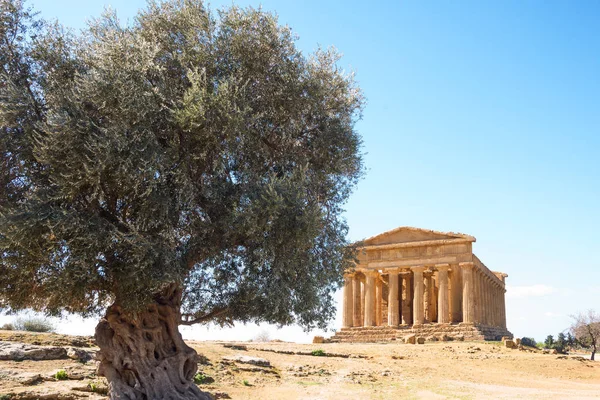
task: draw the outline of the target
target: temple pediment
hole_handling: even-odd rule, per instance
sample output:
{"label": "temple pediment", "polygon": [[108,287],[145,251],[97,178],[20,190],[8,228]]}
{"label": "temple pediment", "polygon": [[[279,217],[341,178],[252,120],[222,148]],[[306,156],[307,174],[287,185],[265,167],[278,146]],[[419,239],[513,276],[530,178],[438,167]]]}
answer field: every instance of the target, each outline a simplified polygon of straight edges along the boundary
{"label": "temple pediment", "polygon": [[457,239],[467,240],[473,243],[476,239],[472,236],[460,233],[444,232],[411,227],[400,227],[395,229],[376,235],[367,239],[363,242],[365,246],[373,246],[393,244],[419,242],[424,242],[441,240],[441,241]]}

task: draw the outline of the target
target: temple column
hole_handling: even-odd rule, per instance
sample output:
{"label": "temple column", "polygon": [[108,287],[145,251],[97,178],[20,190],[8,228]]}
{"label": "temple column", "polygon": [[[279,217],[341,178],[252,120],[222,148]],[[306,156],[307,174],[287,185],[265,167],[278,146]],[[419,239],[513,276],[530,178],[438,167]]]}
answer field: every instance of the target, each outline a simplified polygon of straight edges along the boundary
{"label": "temple column", "polygon": [[390,271],[388,275],[388,320],[387,322],[388,326],[395,326],[399,325],[399,290],[398,292],[399,284],[399,279],[398,271]]}
{"label": "temple column", "polygon": [[431,322],[430,317],[430,310],[431,292],[430,294],[431,288],[431,272],[425,270],[424,274],[424,284],[423,295],[424,319],[425,323]]}
{"label": "temple column", "polygon": [[424,293],[423,272],[425,269],[425,267],[414,267],[410,269],[413,271],[414,286],[413,303],[413,325],[420,325],[424,323],[424,308],[423,299]]}
{"label": "temple column", "polygon": [[481,297],[479,281],[480,276],[480,272],[478,268],[474,267],[473,270],[473,288],[474,298],[473,302],[474,310],[474,323],[480,323],[481,319],[481,306],[480,295]]}
{"label": "temple column", "polygon": [[375,325],[375,281],[377,273],[373,271],[364,272],[366,277],[365,284],[365,292],[364,315],[364,326],[366,327]]}
{"label": "temple column", "polygon": [[353,326],[353,289],[353,277],[350,273],[344,276],[343,301],[343,316],[342,327],[348,328]]}
{"label": "temple column", "polygon": [[484,317],[483,322],[485,325],[489,325],[489,279],[486,274],[484,277],[484,291],[483,295],[484,299]]}
{"label": "temple column", "polygon": [[435,266],[438,271],[439,286],[438,303],[438,317],[437,319],[438,323],[447,323],[451,322],[450,316],[449,305],[448,275],[449,265],[447,264],[439,264]]}
{"label": "temple column", "polygon": [[485,318],[486,306],[485,302],[486,288],[486,282],[485,284],[486,277],[483,271],[482,272],[481,270],[479,283],[480,287],[480,299],[481,309],[480,322],[481,324],[485,324]]}
{"label": "temple column", "polygon": [[437,322],[438,309],[437,305],[438,301],[438,289],[437,285],[439,281],[436,278],[435,273],[432,273],[431,281],[430,296],[429,322]]}
{"label": "temple column", "polygon": [[457,323],[462,321],[462,287],[461,272],[460,268],[458,264],[454,264],[450,266],[452,267],[451,276],[451,297],[452,321]]}
{"label": "temple column", "polygon": [[505,329],[507,328],[506,317],[506,307],[505,296],[506,290],[503,288],[501,292],[501,301],[502,317],[501,326]]}
{"label": "temple column", "polygon": [[497,295],[497,313],[498,317],[497,320],[497,324],[496,326],[500,327],[501,325],[501,288],[499,285],[496,291]]}
{"label": "temple column", "polygon": [[493,326],[498,326],[498,289],[496,285],[494,287],[493,295],[494,293],[493,300],[493,316],[494,314],[493,322]]}
{"label": "temple column", "polygon": [[500,290],[499,286],[497,287],[496,288],[496,316],[497,314],[496,322],[496,326],[500,326]]}
{"label": "temple column", "polygon": [[352,282],[353,286],[353,326],[357,327],[362,326],[363,320],[361,317],[361,282],[358,274],[355,274]]}
{"label": "temple column", "polygon": [[487,305],[488,309],[487,312],[487,316],[488,320],[487,324],[491,326],[493,323],[493,290],[494,284],[490,277],[489,279],[488,277],[488,282],[487,284],[488,288]]}
{"label": "temple column", "polygon": [[366,326],[364,325],[365,317],[365,308],[366,288],[366,276],[362,276],[364,277],[361,280],[361,308],[360,306],[361,312],[361,326]]}
{"label": "temple column", "polygon": [[490,325],[494,327],[495,321],[495,312],[494,308],[495,304],[494,300],[495,296],[495,283],[491,281],[490,288]]}
{"label": "temple column", "polygon": [[405,272],[401,274],[402,286],[401,320],[403,325],[412,325],[412,293],[411,276],[410,272]]}
{"label": "temple column", "polygon": [[462,270],[463,286],[463,323],[472,324],[474,323],[473,290],[473,268],[474,266],[472,262],[465,262],[459,264]]}
{"label": "temple column", "polygon": [[382,325],[383,291],[383,283],[380,276],[378,274],[375,281],[376,294],[375,301],[375,325],[380,326]]}
{"label": "temple column", "polygon": [[486,308],[485,303],[485,292],[486,294],[485,285],[485,273],[482,271],[480,271],[479,276],[479,303],[481,306],[481,312],[479,315],[479,323],[481,324],[485,324],[485,312]]}

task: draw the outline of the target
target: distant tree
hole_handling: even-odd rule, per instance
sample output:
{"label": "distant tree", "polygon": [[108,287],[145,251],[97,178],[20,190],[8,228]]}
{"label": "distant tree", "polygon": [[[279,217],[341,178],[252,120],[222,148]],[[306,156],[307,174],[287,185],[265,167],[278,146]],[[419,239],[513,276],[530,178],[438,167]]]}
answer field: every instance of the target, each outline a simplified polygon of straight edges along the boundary
{"label": "distant tree", "polygon": [[575,338],[573,336],[570,331],[567,334],[567,338],[566,340],[567,346],[572,347],[575,345]]}
{"label": "distant tree", "polygon": [[544,346],[546,349],[550,349],[553,348],[554,343],[554,339],[552,335],[548,335],[545,340],[544,342]]}
{"label": "distant tree", "polygon": [[570,328],[570,331],[575,340],[576,344],[591,351],[591,360],[594,360],[598,345],[600,345],[600,316],[593,310],[588,310],[590,311],[573,316],[574,322]]}
{"label": "distant tree", "polygon": [[558,352],[563,353],[566,351],[567,343],[566,335],[562,332],[561,332],[557,335],[557,339],[554,344],[554,347]]}
{"label": "distant tree", "polygon": [[537,343],[534,338],[527,337],[523,337],[521,340],[521,344],[524,346],[535,347],[537,347]]}
{"label": "distant tree", "polygon": [[208,398],[192,383],[197,370],[197,353],[183,342],[177,325],[203,323],[264,322],[326,328],[335,313],[333,292],[341,286],[343,271],[351,267],[355,251],[348,246],[346,223],[342,217],[343,205],[363,172],[360,136],[354,128],[363,108],[363,97],[352,76],[339,69],[335,50],[319,50],[307,57],[297,49],[291,29],[279,24],[275,15],[255,9],[232,6],[212,14],[201,0],[150,1],[129,25],[123,25],[111,11],[93,21],[80,36],[39,20],[18,0],[1,0],[0,5],[0,308],[15,311],[29,308],[56,316],[65,311],[88,315],[105,314],[96,329],[100,373],[108,378],[112,399],[187,399]]}
{"label": "distant tree", "polygon": [[266,330],[261,330],[253,339],[253,341],[258,342],[270,342],[271,340],[271,338],[269,332]]}

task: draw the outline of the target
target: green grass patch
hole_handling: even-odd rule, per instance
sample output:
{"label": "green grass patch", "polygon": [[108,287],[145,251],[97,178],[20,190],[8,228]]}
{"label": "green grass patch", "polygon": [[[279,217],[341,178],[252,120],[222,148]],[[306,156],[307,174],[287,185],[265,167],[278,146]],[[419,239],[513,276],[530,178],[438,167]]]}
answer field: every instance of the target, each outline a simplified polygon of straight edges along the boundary
{"label": "green grass patch", "polygon": [[66,371],[64,370],[60,370],[56,372],[55,377],[58,380],[66,380],[68,379],[68,375]]}
{"label": "green grass patch", "polygon": [[208,384],[214,382],[214,379],[211,377],[200,372],[194,376],[194,382],[199,385],[204,384]]}

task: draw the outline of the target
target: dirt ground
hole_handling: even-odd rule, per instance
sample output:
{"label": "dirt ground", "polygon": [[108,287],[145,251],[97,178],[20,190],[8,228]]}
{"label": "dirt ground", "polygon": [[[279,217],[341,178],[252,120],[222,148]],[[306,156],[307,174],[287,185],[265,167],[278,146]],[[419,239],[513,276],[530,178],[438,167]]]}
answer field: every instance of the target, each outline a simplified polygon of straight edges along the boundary
{"label": "dirt ground", "polygon": [[[415,345],[397,343],[377,344],[316,344],[304,345],[280,342],[258,343],[203,342],[192,341],[188,343],[204,356],[199,366],[200,377],[205,383],[199,385],[202,390],[210,393],[216,398],[276,400],[309,399],[387,399],[392,398],[415,399],[531,399],[600,398],[600,363],[587,360],[579,355],[563,356],[508,349],[495,342],[437,342]],[[55,399],[104,398],[105,382],[96,376],[94,362],[83,363],[66,359],[46,361],[0,361],[0,399]],[[79,338],[54,335],[20,335],[0,331],[0,340],[17,340],[37,344],[70,345],[90,342]],[[241,355],[259,357],[268,360],[271,366],[267,367],[227,360],[227,357]],[[57,381],[52,376],[60,369],[67,371],[69,380]],[[311,355],[314,350],[323,350],[325,356]]]}

